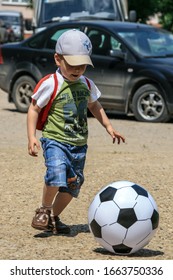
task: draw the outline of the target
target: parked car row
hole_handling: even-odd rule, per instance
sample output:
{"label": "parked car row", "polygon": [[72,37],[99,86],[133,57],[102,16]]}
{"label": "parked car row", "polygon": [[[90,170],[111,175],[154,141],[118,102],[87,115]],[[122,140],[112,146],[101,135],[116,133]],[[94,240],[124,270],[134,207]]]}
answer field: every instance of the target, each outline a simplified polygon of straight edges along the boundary
{"label": "parked car row", "polygon": [[93,47],[92,60],[95,68],[87,66],[86,76],[94,81],[101,91],[102,95],[100,101],[104,108],[120,114],[130,115],[133,114],[138,121],[155,122],[167,122],[173,115],[173,37],[172,33],[147,25],[137,23],[133,23],[109,21],[84,21],[80,20],[57,23],[21,42],[13,44],[5,44],[0,47],[0,88],[8,93],[9,102],[14,102],[18,111],[23,112],[27,112],[30,103],[33,90],[36,84],[43,76],[56,70],[56,66],[53,57],[57,38],[65,31],[72,28],[78,29],[86,33],[91,40]]}
{"label": "parked car row", "polygon": [[4,43],[9,42],[20,41],[24,39],[24,21],[23,16],[21,12],[13,11],[0,11],[0,28],[5,28],[6,32],[4,37],[3,35],[3,41],[1,37],[1,44]]}

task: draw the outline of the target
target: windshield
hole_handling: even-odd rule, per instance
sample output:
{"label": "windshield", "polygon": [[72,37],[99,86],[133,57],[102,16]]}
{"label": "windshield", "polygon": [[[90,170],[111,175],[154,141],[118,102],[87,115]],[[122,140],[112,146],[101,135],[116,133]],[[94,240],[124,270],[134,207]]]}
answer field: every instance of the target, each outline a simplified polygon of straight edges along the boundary
{"label": "windshield", "polygon": [[153,29],[143,29],[137,28],[139,29],[134,29],[134,31],[127,31],[129,30],[118,32],[118,33],[131,47],[135,49],[135,51],[144,56],[147,57],[173,56],[173,34],[168,32],[167,31],[158,29],[159,28]]}
{"label": "windshield", "polygon": [[20,23],[20,18],[12,15],[0,15],[0,19],[3,20],[4,23],[8,23],[12,24],[16,25],[14,24],[19,25]]}
{"label": "windshield", "polygon": [[63,17],[65,18],[67,17],[71,19],[74,19],[80,17],[96,16],[98,17],[105,18],[120,19],[120,17],[117,11],[116,1],[112,0],[74,0],[43,0],[42,2],[41,15],[41,19],[42,23],[51,22]]}

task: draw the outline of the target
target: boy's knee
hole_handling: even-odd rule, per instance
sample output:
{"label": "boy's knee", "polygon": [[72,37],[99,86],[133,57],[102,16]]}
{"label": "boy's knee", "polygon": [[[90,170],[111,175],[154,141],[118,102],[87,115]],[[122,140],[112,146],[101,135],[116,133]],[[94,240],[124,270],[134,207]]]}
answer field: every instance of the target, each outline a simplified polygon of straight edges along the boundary
{"label": "boy's knee", "polygon": [[71,194],[72,196],[77,198],[79,194],[80,190],[81,187],[84,181],[83,175],[82,177],[78,176],[74,176],[76,177],[68,178],[67,182],[67,186],[69,187],[65,188],[67,187],[61,187],[59,191],[62,192],[67,192]]}
{"label": "boy's knee", "polygon": [[84,181],[84,178],[79,176],[76,176],[72,178],[69,178],[67,182],[68,188],[73,189],[71,190],[79,189],[80,189],[80,188],[82,185]]}

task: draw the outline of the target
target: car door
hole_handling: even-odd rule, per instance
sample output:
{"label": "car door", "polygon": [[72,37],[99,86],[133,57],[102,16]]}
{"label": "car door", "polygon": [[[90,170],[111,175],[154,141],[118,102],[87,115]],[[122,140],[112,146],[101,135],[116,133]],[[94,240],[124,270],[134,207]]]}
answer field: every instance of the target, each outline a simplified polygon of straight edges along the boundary
{"label": "car door", "polygon": [[54,60],[54,51],[52,50],[42,49],[40,52],[37,48],[35,51],[34,59],[33,57],[34,61],[34,62],[42,75],[43,76],[48,75],[46,74],[52,73],[56,71],[56,66]]}
{"label": "car door", "polygon": [[103,106],[108,109],[113,109],[116,111],[124,111],[125,105],[125,101],[126,97],[124,91],[125,83],[126,79],[127,71],[126,72],[127,67],[124,60],[110,55],[110,51],[117,51],[121,52],[121,44],[116,38],[109,34],[104,31],[93,28],[87,28],[87,34],[91,41],[93,46],[92,59],[95,68],[89,66],[86,72],[86,76],[92,79],[101,91],[102,95],[100,99]]}

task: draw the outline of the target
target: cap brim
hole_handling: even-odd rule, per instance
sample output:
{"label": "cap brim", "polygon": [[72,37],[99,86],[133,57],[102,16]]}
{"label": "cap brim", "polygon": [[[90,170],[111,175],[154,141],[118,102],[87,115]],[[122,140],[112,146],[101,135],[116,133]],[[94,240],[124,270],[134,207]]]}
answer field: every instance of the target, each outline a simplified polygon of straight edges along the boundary
{"label": "cap brim", "polygon": [[90,65],[94,67],[92,62],[90,58],[90,56],[86,55],[72,55],[74,56],[68,55],[63,55],[64,58],[68,64],[72,66],[85,65]]}

